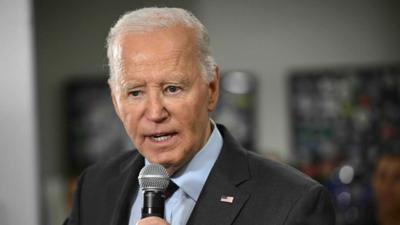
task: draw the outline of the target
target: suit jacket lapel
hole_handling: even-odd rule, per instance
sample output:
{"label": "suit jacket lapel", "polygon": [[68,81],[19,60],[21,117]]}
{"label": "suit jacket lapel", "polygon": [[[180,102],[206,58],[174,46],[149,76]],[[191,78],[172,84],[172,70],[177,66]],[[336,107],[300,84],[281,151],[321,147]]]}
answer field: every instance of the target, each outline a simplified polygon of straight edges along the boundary
{"label": "suit jacket lapel", "polygon": [[187,224],[190,225],[209,225],[213,224],[224,225],[232,224],[232,223],[249,197],[251,195],[238,187],[244,182],[249,179],[249,175],[248,166],[246,158],[246,153],[223,126],[217,126],[224,139],[224,143],[220,154],[207,180],[205,185]]}
{"label": "suit jacket lapel", "polygon": [[[114,181],[110,182],[108,189],[109,191],[108,198],[116,198],[117,200],[115,207],[112,214],[111,225],[128,225],[129,221],[130,213],[130,208],[133,202],[136,191],[138,187],[138,182],[137,178],[140,171],[144,164],[144,158],[139,154],[137,154],[132,161],[129,162],[128,165],[122,165],[120,175]],[[119,193],[115,193],[114,194],[115,190],[119,190]]]}

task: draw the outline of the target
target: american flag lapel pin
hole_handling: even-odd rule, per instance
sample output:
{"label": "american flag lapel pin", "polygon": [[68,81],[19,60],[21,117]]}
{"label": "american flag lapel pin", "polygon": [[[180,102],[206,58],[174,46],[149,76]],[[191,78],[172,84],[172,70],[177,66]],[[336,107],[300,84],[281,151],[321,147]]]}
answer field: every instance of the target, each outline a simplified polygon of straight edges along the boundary
{"label": "american flag lapel pin", "polygon": [[222,197],[221,195],[220,201],[222,202],[229,203],[233,203],[234,199],[234,197],[233,196],[229,196],[223,195]]}

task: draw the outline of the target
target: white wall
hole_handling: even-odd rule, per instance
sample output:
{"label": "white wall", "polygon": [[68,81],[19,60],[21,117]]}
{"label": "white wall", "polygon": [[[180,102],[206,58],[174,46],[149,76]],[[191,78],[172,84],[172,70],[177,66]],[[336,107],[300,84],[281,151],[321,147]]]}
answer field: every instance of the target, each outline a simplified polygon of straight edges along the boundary
{"label": "white wall", "polygon": [[35,126],[35,122],[36,117],[35,112],[34,75],[32,43],[32,31],[31,4],[30,0],[0,0],[0,66],[1,70],[0,79],[0,189],[0,225],[35,225],[39,224],[38,183],[38,178],[36,160],[37,148],[36,150]]}
{"label": "white wall", "polygon": [[198,1],[197,15],[205,24],[209,31],[214,54],[221,67],[222,71],[226,70],[241,69],[253,72],[259,79],[259,90],[258,131],[257,144],[260,151],[275,151],[284,158],[288,158],[290,145],[287,101],[286,76],[291,69],[302,68],[362,65],[377,65],[384,63],[400,62],[400,30],[399,3],[395,1],[329,1],[307,0],[300,1],[254,0],[250,1],[236,0],[225,1],[220,0]]}

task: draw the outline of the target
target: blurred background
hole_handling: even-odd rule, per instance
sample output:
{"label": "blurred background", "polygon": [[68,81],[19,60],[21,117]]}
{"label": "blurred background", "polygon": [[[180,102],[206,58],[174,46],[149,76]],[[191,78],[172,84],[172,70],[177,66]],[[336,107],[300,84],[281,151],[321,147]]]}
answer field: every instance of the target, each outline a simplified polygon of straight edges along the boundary
{"label": "blurred background", "polygon": [[231,128],[237,138],[248,148],[270,158],[291,164],[324,184],[331,192],[336,205],[338,225],[365,224],[385,224],[384,218],[400,221],[400,118],[400,3],[396,1],[301,1],[255,0],[250,2],[238,0],[225,1],[163,0],[99,0],[94,2],[73,0],[68,1],[42,0],[0,0],[0,67],[2,71],[0,78],[0,225],[26,224],[39,225],[61,224],[69,211],[70,198],[76,178],[86,166],[132,147],[113,111],[106,84],[108,73],[105,46],[105,39],[109,29],[124,12],[146,6],[175,6],[190,9],[205,25],[209,31],[213,52],[222,72],[221,99],[213,118]]}

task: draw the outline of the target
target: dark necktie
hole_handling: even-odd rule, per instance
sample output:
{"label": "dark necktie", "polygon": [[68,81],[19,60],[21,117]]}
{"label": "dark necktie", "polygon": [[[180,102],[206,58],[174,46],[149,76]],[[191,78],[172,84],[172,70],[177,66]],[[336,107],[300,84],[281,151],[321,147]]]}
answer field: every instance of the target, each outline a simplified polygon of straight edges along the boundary
{"label": "dark necktie", "polygon": [[171,179],[166,190],[164,193],[165,193],[165,199],[167,199],[172,196],[177,189],[179,189],[179,188]]}

